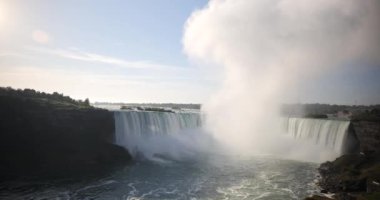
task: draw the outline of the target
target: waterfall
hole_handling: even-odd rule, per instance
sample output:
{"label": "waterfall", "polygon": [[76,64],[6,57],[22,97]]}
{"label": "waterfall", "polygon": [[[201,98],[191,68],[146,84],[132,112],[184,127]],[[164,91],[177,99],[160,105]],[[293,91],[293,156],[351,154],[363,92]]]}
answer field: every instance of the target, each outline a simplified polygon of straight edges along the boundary
{"label": "waterfall", "polygon": [[339,154],[342,154],[347,148],[349,142],[348,140],[351,136],[348,135],[350,121],[329,120],[321,119],[299,118],[288,118],[288,123],[286,123],[286,129],[288,134],[292,135],[295,139],[300,140],[305,140],[310,141],[317,145],[323,146],[326,148],[330,149]]}
{"label": "waterfall", "polygon": [[182,113],[160,112],[155,112],[123,111],[115,111],[116,129],[116,143],[122,142],[122,138],[126,135],[134,134],[135,135],[164,135],[177,134],[180,130],[199,127],[201,126],[200,114],[196,113]]}
{"label": "waterfall", "polygon": [[[181,136],[183,137],[187,137],[183,135],[189,134],[190,130],[198,128],[201,126],[201,117],[199,113],[193,112],[178,112],[174,113],[170,112],[135,111],[114,111],[115,125],[115,143],[128,149],[133,156],[143,153],[145,157],[151,157],[155,154],[162,154],[174,150],[168,148],[176,148],[175,145],[183,145],[178,142]],[[175,151],[179,151],[178,147]]]}
{"label": "waterfall", "polygon": [[[174,113],[170,112],[134,111],[126,111],[120,110],[114,112],[115,124],[115,143],[126,148],[135,158],[140,156],[145,159],[155,160],[163,158],[180,159],[195,152],[206,151],[210,149],[210,145],[214,141],[210,134],[205,134],[201,128],[202,124],[202,118],[200,113],[192,112],[178,112]],[[297,142],[291,147],[295,147],[294,153],[308,155],[311,159],[312,155],[318,156],[313,160],[328,160],[333,159],[342,154],[357,151],[358,147],[358,141],[354,133],[350,132],[350,121],[329,120],[325,119],[295,118],[284,118],[284,125],[287,133],[286,138]]]}

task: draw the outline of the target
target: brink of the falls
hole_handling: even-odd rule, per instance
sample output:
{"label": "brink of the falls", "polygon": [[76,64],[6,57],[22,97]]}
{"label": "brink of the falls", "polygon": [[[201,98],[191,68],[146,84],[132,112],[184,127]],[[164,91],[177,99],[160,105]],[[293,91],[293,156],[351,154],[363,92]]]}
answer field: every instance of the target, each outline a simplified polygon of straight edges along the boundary
{"label": "brink of the falls", "polygon": [[[143,155],[146,158],[152,158],[161,155],[179,157],[179,154],[189,154],[190,150],[208,149],[210,137],[207,137],[207,133],[202,130],[202,115],[198,112],[162,112],[140,111],[125,111],[121,110],[114,113],[115,121],[115,143],[128,149],[134,157]],[[304,118],[284,118],[284,131],[285,135],[296,143],[302,145],[294,145],[295,151],[313,154],[328,154],[327,157],[317,155],[315,161],[321,161],[335,158],[343,154],[357,151],[358,145],[357,139],[350,127],[350,121]],[[284,139],[279,135],[278,140]],[[302,157],[308,156],[304,154]],[[291,159],[298,159],[297,157]]]}

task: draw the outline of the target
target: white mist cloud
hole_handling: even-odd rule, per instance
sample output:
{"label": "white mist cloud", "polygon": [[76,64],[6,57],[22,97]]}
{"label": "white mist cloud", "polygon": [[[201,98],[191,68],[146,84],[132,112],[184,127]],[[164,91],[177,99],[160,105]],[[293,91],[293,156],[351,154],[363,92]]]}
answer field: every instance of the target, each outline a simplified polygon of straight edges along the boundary
{"label": "white mist cloud", "polygon": [[328,73],[330,69],[342,67],[352,62],[375,64],[380,64],[380,26],[378,22],[380,18],[380,2],[376,0],[318,0],[314,1],[296,0],[211,0],[205,8],[194,12],[187,22],[183,40],[185,52],[193,59],[209,62],[213,62],[220,66],[224,72],[224,81],[219,91],[205,106],[209,126],[214,135],[240,152],[250,152],[271,149],[281,144],[277,141],[280,130],[275,124],[279,104],[285,101],[290,94],[298,93],[295,86],[308,83],[303,81],[310,79],[319,74]]}

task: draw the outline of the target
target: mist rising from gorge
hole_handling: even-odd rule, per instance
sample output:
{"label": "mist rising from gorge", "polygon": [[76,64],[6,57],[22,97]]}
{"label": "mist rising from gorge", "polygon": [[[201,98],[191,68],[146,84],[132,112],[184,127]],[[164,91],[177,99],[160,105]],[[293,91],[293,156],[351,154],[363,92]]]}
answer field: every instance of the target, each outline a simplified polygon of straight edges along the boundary
{"label": "mist rising from gorge", "polygon": [[380,3],[375,0],[321,0],[315,1],[293,0],[258,0],[254,1],[240,0],[211,0],[206,7],[193,13],[186,23],[183,41],[185,53],[193,60],[218,66],[215,70],[222,73],[222,79],[219,89],[203,107],[207,117],[206,126],[214,136],[235,152],[247,154],[258,153],[278,152],[288,148],[277,136],[282,132],[279,121],[279,105],[285,102],[296,101],[297,97],[308,94],[298,94],[299,88],[315,78],[334,70],[344,70],[349,64],[356,63],[375,65],[380,63],[380,25],[378,21],[380,17]]}

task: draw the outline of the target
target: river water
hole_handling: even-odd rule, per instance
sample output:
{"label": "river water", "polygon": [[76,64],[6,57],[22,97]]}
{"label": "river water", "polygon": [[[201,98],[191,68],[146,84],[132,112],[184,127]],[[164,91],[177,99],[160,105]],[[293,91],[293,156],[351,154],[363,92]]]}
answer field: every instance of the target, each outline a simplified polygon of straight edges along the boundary
{"label": "river water", "polygon": [[[116,169],[105,175],[82,178],[78,177],[56,180],[40,180],[36,179],[20,180],[9,182],[0,182],[0,199],[36,199],[40,200],[45,199],[59,200],[72,199],[112,199],[116,200],[151,199],[215,199],[242,200],[246,199],[259,200],[271,200],[302,199],[319,191],[315,183],[317,175],[317,163],[298,161],[270,156],[244,156],[232,155],[223,149],[219,149],[207,135],[196,129],[201,125],[201,116],[196,113],[171,113],[151,112],[115,111],[115,143],[128,149],[135,158],[134,162],[122,168]],[[346,130],[344,122],[312,121],[300,120],[289,120],[288,131],[290,135],[305,140],[311,138],[312,143],[321,143],[314,138],[326,138],[321,141],[329,141],[331,137],[319,137],[326,135],[323,130],[338,130],[331,135],[344,136]],[[330,146],[340,150],[341,141],[345,137],[333,137],[333,145],[327,145],[323,142],[323,149]],[[301,147],[298,151],[305,151]]]}
{"label": "river water", "polygon": [[141,199],[232,199],[256,199],[267,200],[301,199],[316,192],[317,188],[315,182],[317,164],[286,160],[266,156],[252,157],[230,157],[219,155],[212,155],[186,161],[171,161],[165,162],[139,161],[124,168],[102,177],[78,180],[32,181],[20,181],[1,183],[0,199],[107,199],[124,200]]}

